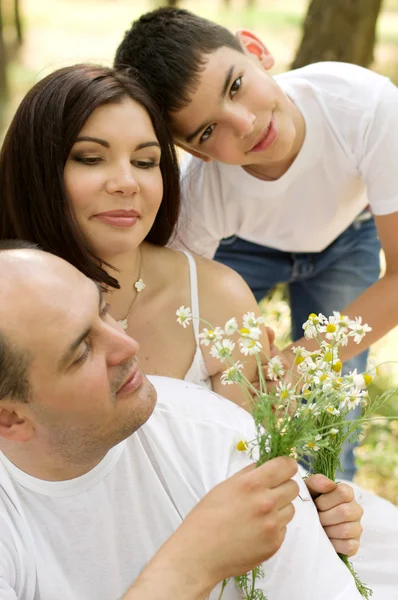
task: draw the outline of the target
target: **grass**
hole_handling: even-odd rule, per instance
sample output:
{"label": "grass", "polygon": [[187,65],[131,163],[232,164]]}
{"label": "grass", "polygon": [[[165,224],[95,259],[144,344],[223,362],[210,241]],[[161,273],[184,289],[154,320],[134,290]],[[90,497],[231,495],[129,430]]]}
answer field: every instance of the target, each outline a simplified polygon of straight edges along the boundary
{"label": "grass", "polygon": [[[23,0],[23,10],[26,41],[17,58],[10,65],[11,100],[7,116],[8,121],[22,97],[35,82],[47,73],[64,65],[87,61],[110,64],[115,50],[129,24],[140,15],[161,3],[154,0],[143,0],[139,3],[128,0]],[[231,0],[231,9],[226,11],[221,0],[186,0],[181,2],[181,6],[221,23],[233,30],[239,28],[251,28],[262,37],[276,58],[275,72],[286,70],[293,59],[301,34],[300,26],[308,5],[307,0],[258,0],[253,10],[246,10],[244,0]],[[398,423],[379,421],[367,426],[361,447],[357,451],[359,470],[357,481],[398,504]],[[378,42],[376,47],[374,68],[398,81],[398,0],[386,0],[378,22]],[[398,331],[394,330],[375,346],[373,351],[379,362],[398,358]],[[282,313],[282,325],[277,327],[280,339],[286,338],[288,315],[286,307],[278,296],[279,292],[269,307],[271,321],[275,312]],[[381,390],[393,385],[398,385],[398,370],[386,365],[381,368],[382,373],[378,385]],[[398,415],[398,398],[394,397],[385,409],[389,413]],[[5,34],[11,35],[9,28]],[[375,387],[373,393],[379,392]]]}

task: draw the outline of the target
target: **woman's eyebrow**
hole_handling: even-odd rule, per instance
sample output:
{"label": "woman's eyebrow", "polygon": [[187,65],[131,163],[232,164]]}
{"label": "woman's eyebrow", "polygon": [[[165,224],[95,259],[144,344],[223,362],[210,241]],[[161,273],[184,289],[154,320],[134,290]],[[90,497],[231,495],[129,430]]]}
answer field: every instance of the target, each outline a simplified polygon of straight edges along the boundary
{"label": "woman's eyebrow", "polygon": [[76,139],[75,143],[86,141],[98,143],[99,144],[106,148],[109,148],[110,146],[108,142],[99,138],[87,136],[80,136]]}

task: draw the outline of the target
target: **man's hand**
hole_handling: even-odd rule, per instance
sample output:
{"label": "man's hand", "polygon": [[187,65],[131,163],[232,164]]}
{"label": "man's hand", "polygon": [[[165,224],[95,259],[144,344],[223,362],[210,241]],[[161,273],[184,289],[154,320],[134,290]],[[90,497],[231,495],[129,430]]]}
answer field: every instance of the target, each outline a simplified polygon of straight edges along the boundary
{"label": "man's hand", "polygon": [[309,491],[315,502],[318,512],[320,521],[336,552],[352,556],[356,554],[359,548],[362,531],[361,520],[363,513],[363,509],[355,500],[353,488],[349,485],[343,483],[337,484],[332,481],[323,475],[316,474],[307,478],[305,482]]}
{"label": "man's hand", "polygon": [[280,548],[286,533],[286,527],[294,515],[293,501],[298,494],[299,488],[296,482],[291,479],[297,472],[297,464],[293,459],[282,457],[271,460],[258,468],[251,465],[215,487],[205,496],[187,516],[181,525],[160,549],[141,574],[124,598],[128,600],[139,600],[153,596],[160,600],[200,600],[206,597],[217,584],[227,578],[245,573],[269,558]]}

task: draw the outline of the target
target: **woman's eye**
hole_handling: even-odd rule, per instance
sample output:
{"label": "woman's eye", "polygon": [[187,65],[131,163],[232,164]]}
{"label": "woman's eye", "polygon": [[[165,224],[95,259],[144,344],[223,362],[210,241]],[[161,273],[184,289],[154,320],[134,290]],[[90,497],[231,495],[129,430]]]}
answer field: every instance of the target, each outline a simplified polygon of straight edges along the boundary
{"label": "woman's eye", "polygon": [[86,165],[95,165],[99,163],[102,159],[99,157],[89,157],[79,156],[75,156],[74,159],[77,162]]}
{"label": "woman's eye", "polygon": [[205,130],[201,136],[199,140],[199,143],[202,143],[208,140],[212,134],[215,128],[215,124],[211,124],[213,125],[208,126]]}
{"label": "woman's eye", "polygon": [[230,96],[233,97],[240,88],[242,84],[242,76],[240,76],[234,81],[230,89]]}
{"label": "woman's eye", "polygon": [[134,166],[140,169],[149,169],[154,168],[159,166],[159,163],[155,161],[149,160],[151,161],[138,160],[134,160],[136,161],[132,161],[133,166]]}

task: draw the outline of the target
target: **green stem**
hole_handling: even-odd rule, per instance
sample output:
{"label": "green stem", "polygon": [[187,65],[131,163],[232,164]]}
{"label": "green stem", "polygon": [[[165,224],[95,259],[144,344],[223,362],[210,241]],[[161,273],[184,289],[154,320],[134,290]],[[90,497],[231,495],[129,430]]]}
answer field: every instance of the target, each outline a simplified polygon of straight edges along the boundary
{"label": "green stem", "polygon": [[338,555],[345,565],[346,565],[353,577],[357,588],[362,597],[369,600],[373,593],[371,589],[361,582],[358,576],[353,567],[352,563],[349,561],[347,556],[339,553]]}

